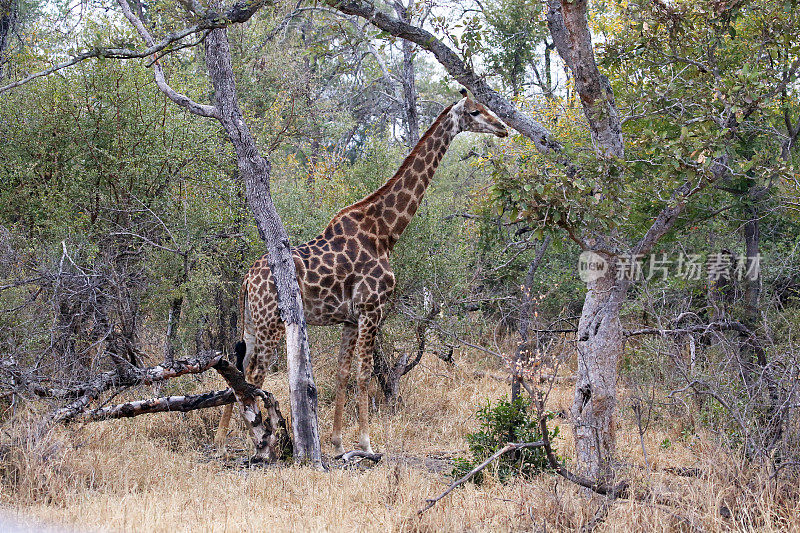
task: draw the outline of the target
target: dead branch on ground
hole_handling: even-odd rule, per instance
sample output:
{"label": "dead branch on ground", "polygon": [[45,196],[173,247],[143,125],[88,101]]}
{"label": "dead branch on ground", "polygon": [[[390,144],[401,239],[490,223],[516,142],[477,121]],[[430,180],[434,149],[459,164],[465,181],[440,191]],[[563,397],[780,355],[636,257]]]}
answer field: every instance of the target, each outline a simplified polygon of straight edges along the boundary
{"label": "dead branch on ground", "polygon": [[359,461],[365,459],[378,463],[382,458],[382,454],[376,453],[370,453],[360,450],[352,450],[335,456],[335,459],[339,460],[340,459],[346,463],[353,461],[355,459],[359,459]]}
{"label": "dead branch on ground", "polygon": [[83,421],[98,421],[133,417],[141,415],[162,412],[188,412],[194,410],[216,407],[233,403],[237,400],[232,389],[216,391],[195,395],[187,395],[171,396],[134,401],[104,407],[94,410],[85,410],[76,417]]}
{"label": "dead branch on ground", "polygon": [[223,360],[221,352],[213,351],[202,352],[195,358],[175,361],[169,365],[163,365],[142,369],[130,365],[126,367],[121,366],[114,370],[102,373],[86,383],[73,388],[83,392],[75,401],[49,415],[53,423],[66,422],[82,413],[88,405],[102,394],[112,388],[130,387],[137,385],[146,385],[171,379],[188,373],[202,373]]}
{"label": "dead branch on ground", "polygon": [[[39,395],[53,397],[72,397],[81,391],[77,399],[52,413],[47,420],[49,424],[66,423],[75,419],[94,421],[132,417],[144,414],[173,411],[187,412],[193,410],[219,406],[237,402],[255,446],[255,454],[251,460],[257,462],[274,462],[288,455],[291,445],[285,421],[280,411],[278,402],[271,393],[262,390],[247,382],[243,373],[236,368],[219,351],[204,351],[194,358],[174,361],[170,363],[142,369],[132,366],[119,366],[67,391],[53,390],[41,390]],[[188,374],[202,373],[213,367],[229,385],[230,389],[196,395],[174,396],[132,401],[91,410],[87,406],[109,390],[119,390],[138,385],[148,385]],[[263,404],[265,417],[258,403],[259,398]]]}
{"label": "dead branch on ground", "polygon": [[437,497],[426,500],[426,506],[419,510],[416,514],[420,515],[435,505],[440,500],[446,496],[454,489],[470,480],[473,476],[484,469],[495,460],[508,452],[528,448],[536,448],[545,446],[545,441],[537,441],[526,443],[509,443],[484,461],[462,477],[454,482],[442,493]]}

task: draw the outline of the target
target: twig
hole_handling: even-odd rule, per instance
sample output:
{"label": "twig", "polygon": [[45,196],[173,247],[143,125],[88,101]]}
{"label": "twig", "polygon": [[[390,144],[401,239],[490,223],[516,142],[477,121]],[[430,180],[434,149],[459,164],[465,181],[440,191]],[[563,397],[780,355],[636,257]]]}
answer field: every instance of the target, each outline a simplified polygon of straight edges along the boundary
{"label": "twig", "polygon": [[545,441],[538,441],[526,443],[509,443],[472,470],[449,486],[442,494],[434,498],[426,500],[427,505],[416,513],[420,515],[435,505],[440,500],[449,494],[452,490],[468,481],[476,474],[484,469],[495,460],[507,452],[529,448],[536,448],[545,446]]}
{"label": "twig", "polygon": [[538,412],[540,429],[542,436],[545,453],[551,468],[564,478],[580,486],[588,489],[596,493],[607,496],[613,499],[626,496],[628,489],[628,483],[623,481],[615,485],[611,485],[598,481],[593,481],[571,472],[559,462],[552,450],[544,409],[542,403],[528,383],[523,381],[522,385],[529,394],[535,403]]}

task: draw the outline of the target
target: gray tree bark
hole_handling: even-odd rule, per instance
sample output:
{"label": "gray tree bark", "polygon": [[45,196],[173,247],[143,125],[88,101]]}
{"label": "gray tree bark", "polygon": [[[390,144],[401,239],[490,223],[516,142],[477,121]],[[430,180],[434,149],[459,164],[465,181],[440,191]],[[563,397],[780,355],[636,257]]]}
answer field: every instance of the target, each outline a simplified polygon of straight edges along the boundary
{"label": "gray tree bark", "polygon": [[624,157],[624,146],[619,117],[611,87],[606,77],[601,74],[596,64],[587,17],[587,0],[562,1],[558,0],[548,0],[548,24],[558,52],[573,74],[575,85],[589,123],[591,134],[597,151],[606,156]]}
{"label": "gray tree bark", "polygon": [[[265,241],[276,290],[280,315],[285,325],[294,453],[295,461],[308,463],[322,469],[317,413],[317,391],[314,381],[307,336],[307,329],[288,236],[271,198],[269,181],[271,172],[270,162],[261,156],[239,108],[227,34],[224,28],[211,30],[204,41],[206,65],[214,90],[214,105],[199,104],[170,87],[158,62],[153,63],[154,76],[159,89],[174,102],[195,114],[219,120],[235,149],[239,174],[245,184],[247,202],[253,213],[260,236]],[[223,16],[231,22],[245,22],[264,4],[263,0],[251,2],[235,2]],[[118,0],[118,4],[126,17],[137,30],[148,46],[154,46],[154,40],[139,18],[133,14],[126,0]],[[205,19],[214,20],[222,17],[211,10],[204,10],[200,4],[192,3],[192,9]],[[258,420],[247,419],[258,450],[261,443],[255,431]],[[248,405],[240,402],[244,415],[248,412]]]}
{"label": "gray tree bark", "polygon": [[309,462],[315,466],[322,466],[317,413],[317,393],[312,370],[305,317],[288,235],[276,210],[270,194],[271,163],[260,155],[238,105],[229,46],[225,29],[211,30],[205,41],[206,63],[214,89],[215,106],[219,113],[218,117],[235,148],[239,173],[245,184],[248,203],[253,212],[260,236],[266,243],[269,256],[269,264],[275,284],[280,315],[285,324],[294,450],[294,459],[299,462]]}
{"label": "gray tree bark", "polygon": [[[614,420],[616,401],[617,366],[622,353],[623,337],[619,314],[626,295],[628,283],[623,280],[616,280],[616,268],[609,268],[603,276],[587,283],[587,293],[579,322],[577,354],[578,367],[574,397],[571,413],[576,444],[577,469],[580,474],[602,483],[613,482],[614,472],[615,441]],[[613,265],[613,258],[606,256],[609,265]]]}

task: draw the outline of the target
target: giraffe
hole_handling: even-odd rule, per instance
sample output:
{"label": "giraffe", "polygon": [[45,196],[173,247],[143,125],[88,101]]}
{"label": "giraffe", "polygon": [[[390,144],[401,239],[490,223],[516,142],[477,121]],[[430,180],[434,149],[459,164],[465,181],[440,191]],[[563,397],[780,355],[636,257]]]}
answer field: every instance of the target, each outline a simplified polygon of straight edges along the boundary
{"label": "giraffe", "polygon": [[[334,420],[331,440],[335,454],[342,454],[342,421],[346,387],[354,354],[357,362],[359,448],[372,454],[368,425],[368,385],[372,370],[374,341],[383,318],[384,307],[393,291],[396,282],[388,259],[394,246],[414,215],[437,167],[453,138],[462,131],[490,133],[502,138],[508,135],[504,125],[493,113],[461,91],[465,96],[442,112],[405,159],[396,174],[370,195],[338,212],[318,237],[292,249],[306,320],[309,325],[327,325],[342,324],[342,335],[338,358]],[[240,313],[244,339],[237,344],[237,364],[246,370],[247,380],[258,387],[262,385],[269,365],[268,356],[273,353],[284,334],[284,327],[279,317],[275,291],[266,255],[255,262],[244,278],[240,294]],[[233,405],[226,405],[215,439],[218,447],[224,445]]]}

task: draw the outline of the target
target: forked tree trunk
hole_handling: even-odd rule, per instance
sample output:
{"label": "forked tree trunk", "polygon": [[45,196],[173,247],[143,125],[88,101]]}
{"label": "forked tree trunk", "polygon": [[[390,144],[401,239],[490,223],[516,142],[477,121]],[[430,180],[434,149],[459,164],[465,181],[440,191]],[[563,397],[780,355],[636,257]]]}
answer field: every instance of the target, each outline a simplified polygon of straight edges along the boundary
{"label": "forked tree trunk", "polygon": [[614,414],[616,403],[617,366],[623,350],[623,335],[619,315],[627,288],[627,282],[616,279],[615,268],[609,268],[603,276],[598,279],[587,282],[587,293],[578,327],[578,367],[574,400],[571,412],[573,421],[577,466],[580,474],[601,483],[613,482],[613,462],[615,450]]}

